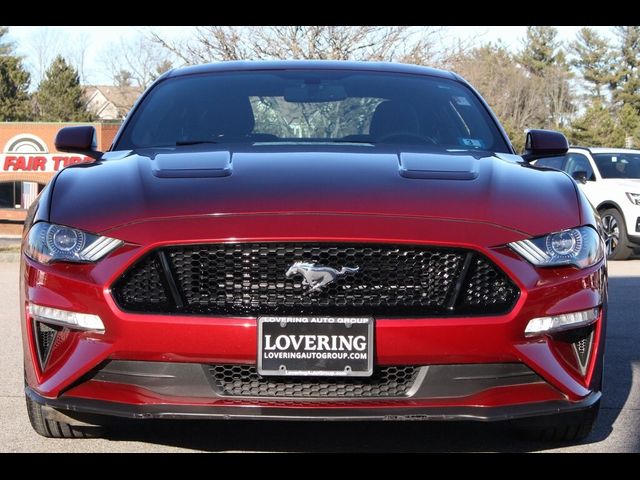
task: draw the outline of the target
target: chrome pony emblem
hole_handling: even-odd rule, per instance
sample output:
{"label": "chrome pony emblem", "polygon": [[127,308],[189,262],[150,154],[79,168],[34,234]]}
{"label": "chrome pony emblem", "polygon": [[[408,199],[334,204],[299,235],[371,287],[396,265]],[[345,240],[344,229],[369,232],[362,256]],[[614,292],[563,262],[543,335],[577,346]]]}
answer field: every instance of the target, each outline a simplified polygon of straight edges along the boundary
{"label": "chrome pony emblem", "polygon": [[355,273],[359,271],[359,267],[352,268],[348,267],[343,267],[339,270],[311,263],[299,262],[295,262],[286,272],[286,278],[299,274],[303,276],[302,284],[310,287],[306,294],[316,291],[336,280],[340,276],[344,275],[347,273]]}

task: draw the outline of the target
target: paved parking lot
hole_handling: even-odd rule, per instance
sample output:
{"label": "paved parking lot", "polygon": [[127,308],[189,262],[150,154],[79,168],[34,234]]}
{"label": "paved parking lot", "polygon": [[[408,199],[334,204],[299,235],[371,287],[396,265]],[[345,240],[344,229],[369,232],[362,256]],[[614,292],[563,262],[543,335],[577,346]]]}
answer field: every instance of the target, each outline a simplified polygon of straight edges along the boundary
{"label": "paved parking lot", "polygon": [[62,440],[44,439],[33,432],[28,423],[22,391],[22,358],[18,317],[18,264],[11,255],[0,254],[0,377],[4,380],[0,385],[0,452],[159,452],[182,451],[293,451],[330,452],[420,451],[556,451],[579,452],[640,452],[640,318],[638,314],[640,285],[640,260],[610,263],[610,319],[607,340],[606,381],[602,410],[596,428],[589,438],[578,445],[550,445],[514,440],[507,428],[500,424],[454,423],[301,423],[240,421],[236,422],[164,421],[131,422],[122,424],[109,438],[97,440]]}

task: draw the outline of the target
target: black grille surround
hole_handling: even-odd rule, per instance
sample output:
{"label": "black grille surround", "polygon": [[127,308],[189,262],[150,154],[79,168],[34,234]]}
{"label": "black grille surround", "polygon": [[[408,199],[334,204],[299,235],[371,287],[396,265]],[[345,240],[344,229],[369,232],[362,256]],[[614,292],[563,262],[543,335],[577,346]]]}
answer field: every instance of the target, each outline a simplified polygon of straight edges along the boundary
{"label": "black grille surround", "polygon": [[[151,251],[136,261],[112,286],[112,293],[120,308],[129,312],[238,316],[281,315],[307,315],[396,317],[469,316],[504,314],[510,311],[519,297],[519,289],[493,262],[479,252],[466,249],[415,245],[344,243],[276,243],[260,242],[170,246]],[[309,293],[301,275],[284,276],[293,262],[307,262],[339,270],[343,267],[359,267],[359,272],[342,275],[319,291]]]}
{"label": "black grille surround", "polygon": [[264,377],[259,375],[256,367],[249,365],[212,365],[209,369],[209,374],[214,388],[219,395],[237,397],[272,397],[295,398],[391,398],[408,396],[420,372],[420,367],[410,366],[393,366],[376,368],[372,377]]}

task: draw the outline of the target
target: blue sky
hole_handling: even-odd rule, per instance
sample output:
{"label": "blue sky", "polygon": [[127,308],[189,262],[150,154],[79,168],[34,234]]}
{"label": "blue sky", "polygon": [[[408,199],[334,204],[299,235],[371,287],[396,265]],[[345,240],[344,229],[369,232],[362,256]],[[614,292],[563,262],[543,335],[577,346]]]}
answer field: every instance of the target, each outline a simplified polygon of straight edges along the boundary
{"label": "blue sky", "polygon": [[[33,73],[36,69],[37,60],[33,44],[37,38],[47,31],[57,40],[50,50],[59,50],[65,54],[83,39],[87,44],[85,69],[86,83],[110,83],[109,75],[101,60],[101,55],[111,43],[117,42],[123,38],[133,38],[140,32],[150,29],[154,30],[169,38],[180,38],[192,27],[178,26],[174,27],[166,26],[55,26],[48,27],[40,26],[11,26],[9,32],[11,39],[16,42],[19,54],[24,56],[27,66]],[[513,50],[519,48],[526,31],[526,26],[451,26],[446,28],[445,38],[449,41],[453,41],[457,38],[480,43],[500,40]],[[559,38],[565,41],[572,41],[581,26],[558,26]],[[598,26],[594,28],[606,36],[611,36],[611,27]]]}

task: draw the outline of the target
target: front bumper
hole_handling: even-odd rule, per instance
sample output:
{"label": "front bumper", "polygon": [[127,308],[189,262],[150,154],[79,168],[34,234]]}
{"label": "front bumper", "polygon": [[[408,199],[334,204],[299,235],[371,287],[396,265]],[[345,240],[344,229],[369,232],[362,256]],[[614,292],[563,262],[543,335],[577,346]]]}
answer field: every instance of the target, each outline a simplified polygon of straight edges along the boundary
{"label": "front bumper", "polygon": [[155,404],[134,405],[79,398],[48,399],[38,394],[28,386],[24,392],[34,401],[56,411],[50,415],[52,419],[59,419],[56,412],[64,412],[63,420],[72,423],[74,413],[109,416],[134,419],[219,419],[321,421],[478,421],[503,421],[581,411],[593,407],[601,398],[601,392],[593,392],[579,402],[571,402],[560,400],[539,403],[488,407],[467,406],[463,407],[430,406],[418,407],[382,407],[374,409],[355,406],[344,408],[328,408],[298,409],[278,407],[244,406],[240,409],[236,406],[159,405]]}
{"label": "front bumper", "polygon": [[[234,217],[214,217],[174,220],[171,225],[130,225],[107,234],[129,242],[95,265],[39,265],[23,256],[21,278],[22,324],[28,394],[38,401],[59,409],[80,410],[107,407],[105,413],[127,416],[220,416],[224,417],[333,418],[391,419],[395,417],[504,419],[584,408],[599,392],[605,307],[595,327],[590,360],[583,372],[567,358],[571,352],[549,337],[525,338],[523,329],[531,318],[599,307],[606,303],[606,274],[604,262],[583,271],[570,267],[537,270],[506,247],[493,247],[523,238],[521,233],[486,224],[474,224],[473,244],[469,242],[470,223],[429,219],[353,216],[315,216],[293,215],[275,219],[271,216],[250,215]],[[464,396],[429,398],[409,398],[372,402],[331,401],[304,405],[299,402],[273,402],[251,399],[194,398],[150,390],[143,386],[91,381],[92,373],[107,361],[127,361],[255,365],[257,348],[256,318],[125,313],[116,306],[109,287],[135,261],[152,248],[179,243],[232,241],[218,232],[237,232],[233,241],[367,241],[441,245],[475,249],[483,253],[508,274],[522,292],[516,304],[507,315],[437,318],[375,318],[375,362],[376,366],[520,363],[525,365],[543,380],[540,384],[496,386]],[[30,303],[98,315],[105,324],[105,333],[77,332],[69,334],[41,368],[34,342],[33,323],[26,306]]]}

